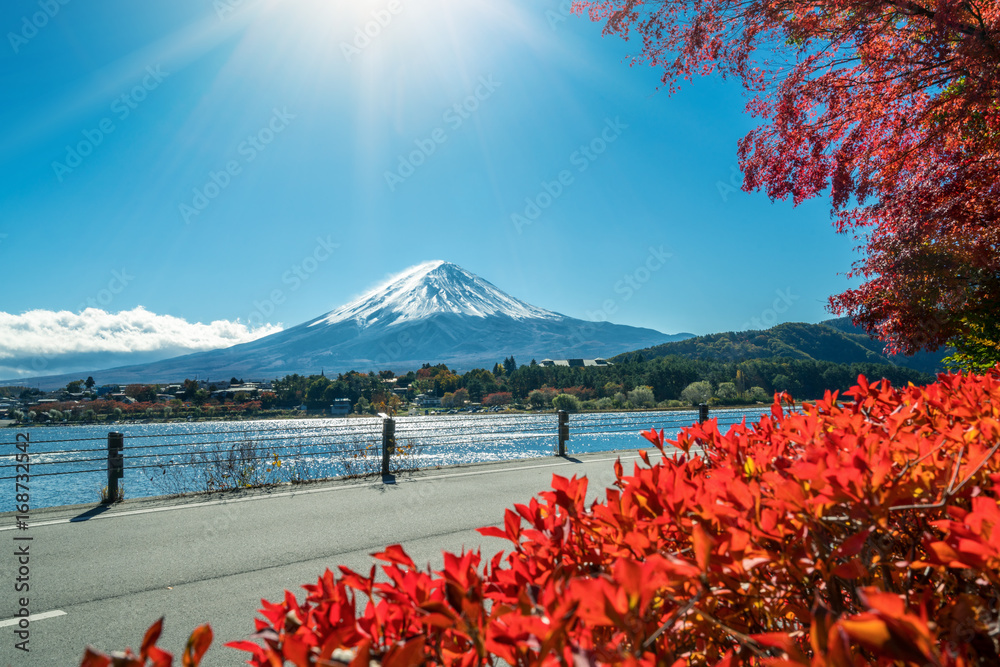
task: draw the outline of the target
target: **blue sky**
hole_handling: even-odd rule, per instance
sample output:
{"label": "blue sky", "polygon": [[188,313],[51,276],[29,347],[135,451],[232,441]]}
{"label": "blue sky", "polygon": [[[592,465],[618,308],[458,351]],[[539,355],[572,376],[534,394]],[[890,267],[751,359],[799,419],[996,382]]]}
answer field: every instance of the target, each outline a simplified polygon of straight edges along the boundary
{"label": "blue sky", "polygon": [[[4,98],[0,110],[0,256],[7,280],[0,304],[0,347],[34,344],[16,332],[55,331],[36,324],[92,306],[114,327],[117,313],[145,313],[131,333],[154,339],[168,317],[177,346],[188,324],[214,330],[220,341],[249,336],[241,327],[291,326],[335,308],[391,274],[432,258],[455,262],[529,303],[576,317],[701,334],[781,321],[821,321],[827,296],[845,289],[855,240],[834,234],[826,200],[795,206],[736,190],[736,143],[752,126],[739,85],[716,78],[695,80],[672,97],[658,89],[658,71],[625,62],[632,48],[554,0],[374,1],[336,3],[307,0],[177,0],[167,3],[8,0],[0,10],[0,74]],[[62,328],[59,336],[93,336],[103,325]]]}

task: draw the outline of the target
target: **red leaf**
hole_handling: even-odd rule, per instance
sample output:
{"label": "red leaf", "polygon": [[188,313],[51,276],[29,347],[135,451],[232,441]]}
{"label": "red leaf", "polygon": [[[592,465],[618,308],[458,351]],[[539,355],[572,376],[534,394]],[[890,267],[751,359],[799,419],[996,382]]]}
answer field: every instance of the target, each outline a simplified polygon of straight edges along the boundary
{"label": "red leaf", "polygon": [[79,667],[109,667],[111,664],[111,658],[101,653],[98,653],[89,647],[87,647]]}
{"label": "red leaf", "polygon": [[693,546],[696,562],[698,566],[703,572],[707,571],[709,559],[713,545],[712,539],[700,524],[693,525],[692,538]]}
{"label": "red leaf", "polygon": [[851,558],[859,554],[872,533],[872,529],[866,529],[858,533],[843,541],[840,545],[831,555],[832,558]]}
{"label": "red leaf", "polygon": [[521,519],[519,515],[511,510],[507,509],[505,513],[504,523],[508,539],[516,543],[520,539],[521,523]]}
{"label": "red leaf", "polygon": [[185,649],[182,660],[183,667],[197,667],[205,653],[208,649],[213,639],[213,632],[209,624],[204,624],[199,626],[193,631],[188,640]]}
{"label": "red leaf", "polygon": [[664,439],[664,432],[662,429],[658,431],[654,429],[649,429],[649,430],[641,432],[641,435],[662,451]]}
{"label": "red leaf", "polygon": [[423,664],[425,639],[422,635],[416,638],[407,642],[401,646],[394,647],[390,650],[382,661],[382,667],[407,667]]}
{"label": "red leaf", "polygon": [[238,650],[248,652],[253,654],[255,659],[259,660],[263,657],[265,653],[262,647],[255,643],[244,640],[237,640],[226,643],[224,646]]}
{"label": "red leaf", "polygon": [[481,527],[476,529],[477,532],[486,537],[494,537],[504,539],[508,539],[508,533],[498,527],[488,526],[486,527]]}
{"label": "red leaf", "polygon": [[373,554],[376,558],[412,569],[414,569],[415,565],[411,558],[406,553],[400,544],[395,544],[388,547],[382,552]]}
{"label": "red leaf", "polygon": [[155,646],[161,634],[164,621],[164,617],[161,617],[150,626],[146,632],[140,648],[140,655],[144,660],[147,656],[148,652],[151,647]]}
{"label": "red leaf", "polygon": [[355,648],[356,652],[354,659],[350,663],[349,667],[370,667],[371,657],[370,649],[371,647],[371,640],[365,639]]}

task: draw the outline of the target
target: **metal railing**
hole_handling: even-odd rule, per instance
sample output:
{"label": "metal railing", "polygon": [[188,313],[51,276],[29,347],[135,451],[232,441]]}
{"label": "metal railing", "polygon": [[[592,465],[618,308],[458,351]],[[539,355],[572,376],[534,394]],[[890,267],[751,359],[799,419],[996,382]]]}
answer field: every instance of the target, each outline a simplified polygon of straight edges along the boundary
{"label": "metal railing", "polygon": [[[567,456],[568,452],[601,451],[602,443],[636,442],[631,439],[649,428],[674,432],[699,420],[718,419],[720,427],[738,423],[751,413],[745,410],[715,410],[711,416],[707,405],[701,405],[695,418],[691,411],[652,413],[577,413],[557,412],[551,420],[545,415],[483,415],[394,418],[382,413],[376,418],[304,426],[275,423],[250,429],[215,429],[167,434],[124,434],[113,430],[105,437],[31,440],[35,452],[29,473],[33,478],[104,473],[107,484],[101,495],[106,503],[120,500],[119,485],[128,471],[152,477],[174,474],[189,481],[202,474],[200,491],[251,486],[251,481],[278,477],[252,477],[263,469],[271,473],[284,466],[289,481],[334,477],[380,475],[387,479],[393,472],[443,464],[501,460],[553,454]],[[2,453],[0,457],[0,480],[11,480],[19,476],[14,454]],[[64,445],[62,449],[38,451],[37,445]],[[319,464],[311,475],[305,460]],[[65,445],[84,445],[68,449]]]}

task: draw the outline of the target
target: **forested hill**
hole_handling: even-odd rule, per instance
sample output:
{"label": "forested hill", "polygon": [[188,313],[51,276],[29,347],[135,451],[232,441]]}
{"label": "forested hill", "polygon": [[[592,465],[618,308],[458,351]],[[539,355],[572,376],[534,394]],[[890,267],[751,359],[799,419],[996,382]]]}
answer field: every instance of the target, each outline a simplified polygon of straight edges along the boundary
{"label": "forested hill", "polygon": [[944,370],[941,360],[949,352],[923,353],[910,357],[883,354],[884,343],[870,338],[863,330],[853,326],[847,317],[816,324],[798,323],[783,323],[766,330],[719,333],[666,343],[641,350],[620,355],[611,361],[621,362],[641,354],[644,359],[672,356],[711,361],[736,362],[753,359],[781,358],[824,361],[847,364],[854,363],[888,364],[906,367],[933,374]]}

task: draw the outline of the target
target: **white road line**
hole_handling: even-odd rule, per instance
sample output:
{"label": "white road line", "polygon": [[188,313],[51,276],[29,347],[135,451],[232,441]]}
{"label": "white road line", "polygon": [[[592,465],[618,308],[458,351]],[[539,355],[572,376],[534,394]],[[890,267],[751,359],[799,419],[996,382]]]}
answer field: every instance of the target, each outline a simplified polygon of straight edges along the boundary
{"label": "white road line", "polygon": [[[238,503],[301,495],[339,491],[368,486],[368,484],[348,484],[348,485],[274,493],[246,498],[219,500],[118,512],[91,517],[88,521],[178,510]],[[500,470],[485,470],[425,476],[406,479],[397,479],[395,483],[417,483],[422,481],[491,474],[514,471],[574,465],[574,461],[562,461],[553,463],[504,468]],[[30,528],[71,523],[72,518],[30,523]],[[582,463],[592,463],[612,461],[619,459],[624,460],[639,459],[637,455],[610,458],[588,459]],[[0,532],[18,529],[16,525],[0,527]]]}
{"label": "white road line", "polygon": [[[61,610],[55,610],[51,611],[30,615],[26,617],[29,622],[33,622],[37,621],[66,615],[66,612]],[[19,617],[0,621],[0,627],[15,626],[23,619]]]}

